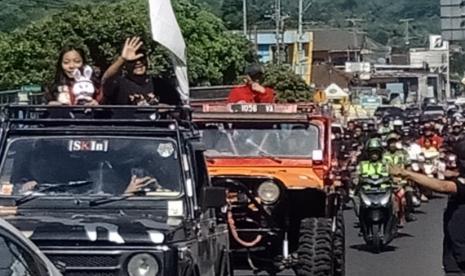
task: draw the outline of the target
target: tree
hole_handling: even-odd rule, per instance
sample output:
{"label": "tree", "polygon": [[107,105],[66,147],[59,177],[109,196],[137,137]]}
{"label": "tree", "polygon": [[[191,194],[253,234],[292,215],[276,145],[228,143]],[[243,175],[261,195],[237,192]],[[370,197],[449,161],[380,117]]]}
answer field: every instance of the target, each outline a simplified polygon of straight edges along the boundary
{"label": "tree", "polygon": [[[148,8],[147,1],[128,0],[109,5],[109,4],[69,7],[66,12],[49,16],[22,29],[17,30],[7,34],[1,34],[3,39],[0,43],[0,89],[12,88],[27,83],[43,83],[52,79],[59,50],[66,44],[81,45],[87,52],[93,64],[103,69],[107,68],[111,62],[119,53],[125,38],[134,35],[140,35],[145,41],[153,71],[168,74],[169,70],[169,59],[163,49],[151,40],[149,25]],[[253,59],[252,50],[248,41],[241,37],[227,32],[220,19],[212,14],[187,0],[177,0],[173,2],[177,17],[187,44],[188,64],[191,85],[195,85],[200,83],[223,84],[232,82],[243,69],[245,64]]]}
{"label": "tree", "polygon": [[294,72],[292,70],[289,66],[285,65],[276,65],[268,64],[265,69],[264,85],[271,87],[275,90],[277,94],[277,98],[279,102],[286,103],[307,102],[312,100],[313,96],[313,92],[311,88],[307,85],[301,77]]}

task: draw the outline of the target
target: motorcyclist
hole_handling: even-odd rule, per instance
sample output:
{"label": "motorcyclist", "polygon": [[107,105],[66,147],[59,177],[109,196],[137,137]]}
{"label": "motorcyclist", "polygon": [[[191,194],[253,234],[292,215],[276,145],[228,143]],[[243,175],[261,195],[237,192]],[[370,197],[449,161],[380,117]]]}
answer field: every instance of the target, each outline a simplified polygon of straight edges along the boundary
{"label": "motorcyclist", "polygon": [[352,136],[353,142],[353,143],[357,143],[361,145],[363,145],[365,141],[365,136],[364,138],[362,127],[358,126],[356,126],[354,130],[354,132]]}
{"label": "motorcyclist", "polygon": [[403,124],[402,120],[401,120],[398,119],[393,121],[392,133],[394,133],[399,136],[402,136],[404,131],[403,128],[404,125]]}
{"label": "motorcyclist", "polygon": [[387,167],[382,160],[383,150],[382,141],[378,138],[371,138],[367,143],[364,149],[364,156],[363,160],[358,163],[356,173],[358,177],[355,181],[356,186],[353,199],[354,199],[355,211],[358,216],[359,213],[360,203],[357,195],[360,188],[361,188],[358,184],[360,183],[360,179],[366,178],[385,177],[389,176]]}
{"label": "motorcyclist", "polygon": [[358,175],[363,178],[364,177],[369,177],[376,176],[380,177],[388,176],[386,164],[382,161],[383,151],[383,147],[380,139],[376,138],[371,138],[367,143],[365,149],[366,156],[365,160],[361,161],[358,166]]}
{"label": "motorcyclist", "polygon": [[349,121],[347,124],[347,126],[345,130],[345,133],[350,135],[353,134],[353,133],[355,129],[355,123],[353,121]]}
{"label": "motorcyclist", "polygon": [[[383,161],[386,165],[391,166],[395,165],[400,167],[405,168],[410,164],[408,153],[404,150],[401,142],[398,135],[393,133],[387,137],[387,150],[383,155]],[[404,210],[405,208],[405,218],[406,222],[413,221],[416,219],[413,214],[413,188],[408,185],[407,181],[401,178],[395,178],[394,181],[397,187],[395,194],[397,201],[397,210]],[[402,211],[400,218],[402,222],[403,220],[404,212]]]}
{"label": "motorcyclist", "polygon": [[383,118],[382,122],[382,126],[379,128],[378,133],[381,137],[383,139],[392,131],[391,122],[389,118]]}
{"label": "motorcyclist", "polygon": [[431,146],[439,150],[442,145],[443,141],[442,137],[441,137],[435,133],[435,129],[433,124],[427,122],[424,126],[423,130],[423,134],[418,141],[418,144],[423,148],[425,148],[425,144],[428,140],[431,144]]}
{"label": "motorcyclist", "polygon": [[452,127],[450,132],[445,139],[444,142],[445,149],[450,152],[455,143],[462,139],[463,135],[462,133],[463,127],[462,123],[460,121],[456,120],[454,120],[451,127]]}

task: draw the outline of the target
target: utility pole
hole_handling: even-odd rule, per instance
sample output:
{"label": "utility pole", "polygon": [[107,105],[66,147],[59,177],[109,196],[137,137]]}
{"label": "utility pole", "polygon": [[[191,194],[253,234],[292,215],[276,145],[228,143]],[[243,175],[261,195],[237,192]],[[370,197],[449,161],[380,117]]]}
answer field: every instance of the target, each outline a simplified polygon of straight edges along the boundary
{"label": "utility pole", "polygon": [[299,60],[298,61],[299,73],[302,77],[304,73],[303,70],[303,62],[305,54],[304,55],[303,44],[303,23],[304,25],[303,19],[303,15],[310,7],[313,3],[312,2],[308,3],[306,7],[304,9],[304,0],[299,0],[298,24],[298,56]]}
{"label": "utility pole", "polygon": [[276,57],[277,64],[281,64],[282,59],[281,58],[281,0],[275,0],[275,12],[274,16],[276,25],[275,35],[276,39]]}
{"label": "utility pole", "polygon": [[[354,48],[356,48],[358,47],[358,36],[359,32],[358,27],[358,23],[360,23],[364,21],[363,19],[357,18],[350,18],[345,20],[351,23],[353,27],[352,29],[354,40]],[[356,49],[354,49],[354,58],[356,62],[360,62],[361,60],[359,55],[357,55],[357,53]]]}
{"label": "utility pole", "polygon": [[248,37],[247,36],[247,0],[243,0],[243,30],[244,36]]}
{"label": "utility pole", "polygon": [[281,5],[281,0],[275,0],[274,8],[274,12],[271,16],[265,16],[274,20],[276,25],[275,33],[276,43],[276,52],[275,52],[277,64],[281,64],[284,60],[283,56],[284,54],[284,49],[283,45],[284,43],[283,39],[284,25],[284,21],[290,16],[282,16]]}
{"label": "utility pole", "polygon": [[443,43],[447,43],[447,53],[446,57],[447,61],[446,81],[446,99],[450,99],[452,97],[451,93],[450,80],[450,58],[451,60],[450,53],[450,42],[443,41]]}
{"label": "utility pole", "polygon": [[409,23],[413,21],[415,19],[411,18],[406,18],[408,19],[401,19],[400,21],[401,23],[405,23],[405,45],[407,45],[407,47],[410,43],[410,38],[409,27]]}

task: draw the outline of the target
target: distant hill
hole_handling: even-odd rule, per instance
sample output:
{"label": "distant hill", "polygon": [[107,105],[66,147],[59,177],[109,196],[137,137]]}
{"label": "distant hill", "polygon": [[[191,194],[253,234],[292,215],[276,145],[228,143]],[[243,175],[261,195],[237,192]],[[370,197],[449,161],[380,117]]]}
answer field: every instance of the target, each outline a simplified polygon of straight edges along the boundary
{"label": "distant hill", "polygon": [[[363,19],[362,29],[379,42],[393,46],[404,46],[405,25],[399,20],[409,18],[413,19],[409,29],[411,46],[422,46],[427,42],[427,33],[440,33],[440,0],[315,0],[304,0],[305,6],[309,2],[313,3],[304,15],[304,20],[312,24],[306,25],[313,28],[327,26],[343,28],[351,26],[345,19],[352,18]],[[196,0],[206,4],[224,20],[230,29],[242,29],[242,0]],[[273,12],[272,7],[275,0],[247,0],[249,13],[248,20],[250,25],[256,24],[260,28],[274,28],[273,23],[265,16]],[[283,13],[291,16],[286,22],[286,27],[295,27],[297,22],[298,0],[282,0]]]}
{"label": "distant hill", "polygon": [[[304,20],[311,23],[306,26],[313,27],[336,27],[345,28],[351,26],[345,19],[352,18],[359,18],[365,20],[361,29],[365,31],[373,38],[381,43],[393,46],[404,46],[405,25],[398,20],[409,18],[413,19],[410,29],[411,45],[420,47],[426,43],[427,33],[440,33],[440,7],[439,0],[308,0],[304,0],[305,6],[309,1],[313,3],[304,15]],[[70,5],[96,3],[96,1],[89,0],[0,0],[0,31],[7,32],[26,25],[32,21],[42,18],[46,14],[63,10]],[[242,0],[191,0],[191,1],[203,4],[224,20],[229,29],[242,29]],[[248,18],[250,27],[255,24],[260,28],[274,28],[273,22],[265,16],[272,13],[275,0],[247,0],[249,13]],[[298,0],[282,0],[283,13],[291,17],[285,22],[288,28],[296,27],[297,21]],[[105,2],[115,2],[110,0],[101,0],[97,3]]]}
{"label": "distant hill", "polygon": [[69,5],[75,5],[108,2],[116,2],[109,0],[101,0],[97,1],[89,0],[0,0],[0,32],[8,32],[20,27],[28,25],[32,21],[37,20],[48,14],[66,9]]}

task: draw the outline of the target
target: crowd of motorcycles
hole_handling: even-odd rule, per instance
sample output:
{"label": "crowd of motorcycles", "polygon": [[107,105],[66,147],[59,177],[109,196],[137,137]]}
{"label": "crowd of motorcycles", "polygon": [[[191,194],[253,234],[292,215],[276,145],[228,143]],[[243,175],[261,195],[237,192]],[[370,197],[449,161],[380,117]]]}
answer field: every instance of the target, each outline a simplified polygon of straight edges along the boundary
{"label": "crowd of motorcycles", "polygon": [[338,163],[336,177],[343,191],[346,206],[352,205],[355,212],[359,219],[359,232],[371,250],[378,253],[382,251],[396,236],[405,223],[416,220],[415,213],[417,208],[426,203],[434,197],[432,191],[423,189],[405,179],[395,179],[389,175],[388,170],[389,165],[397,165],[428,176],[443,179],[450,179],[458,176],[457,165],[457,158],[453,151],[453,145],[464,136],[465,120],[461,113],[456,112],[434,118],[421,116],[398,118],[386,115],[373,119],[358,120],[350,121],[342,131],[333,131],[333,146],[336,150]]}

